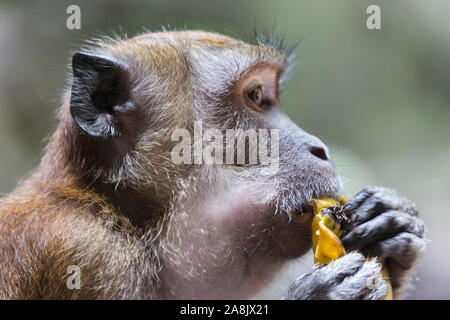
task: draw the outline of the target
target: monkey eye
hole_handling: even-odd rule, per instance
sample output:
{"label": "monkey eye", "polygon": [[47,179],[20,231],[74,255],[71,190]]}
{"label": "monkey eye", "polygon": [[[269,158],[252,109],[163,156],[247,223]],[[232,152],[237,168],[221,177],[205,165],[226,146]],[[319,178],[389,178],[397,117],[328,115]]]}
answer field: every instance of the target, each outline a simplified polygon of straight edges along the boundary
{"label": "monkey eye", "polygon": [[263,92],[261,86],[257,87],[247,94],[248,97],[256,106],[261,107],[263,102]]}

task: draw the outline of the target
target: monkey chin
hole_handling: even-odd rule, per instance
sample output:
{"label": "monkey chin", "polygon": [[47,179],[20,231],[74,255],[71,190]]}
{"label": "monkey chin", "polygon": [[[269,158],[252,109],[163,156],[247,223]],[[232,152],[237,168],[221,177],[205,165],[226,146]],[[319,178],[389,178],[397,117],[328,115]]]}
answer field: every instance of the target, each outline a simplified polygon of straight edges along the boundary
{"label": "monkey chin", "polygon": [[284,259],[293,259],[301,256],[311,249],[312,241],[312,236],[311,225],[313,218],[312,210],[308,212],[301,213],[298,211],[294,210],[289,214],[285,213],[278,215],[274,222],[273,240],[277,247],[278,254]]}

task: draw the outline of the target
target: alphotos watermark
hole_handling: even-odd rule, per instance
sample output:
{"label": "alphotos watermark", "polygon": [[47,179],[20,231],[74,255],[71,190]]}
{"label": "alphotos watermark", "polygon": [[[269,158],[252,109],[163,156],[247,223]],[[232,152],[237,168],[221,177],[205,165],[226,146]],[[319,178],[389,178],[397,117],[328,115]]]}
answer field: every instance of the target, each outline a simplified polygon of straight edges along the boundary
{"label": "alphotos watermark", "polygon": [[81,10],[79,6],[77,5],[69,5],[66,9],[66,13],[68,16],[66,20],[66,26],[68,30],[80,30],[81,28]]}
{"label": "alphotos watermark", "polygon": [[66,281],[66,284],[67,288],[71,290],[76,289],[80,289],[81,287],[81,271],[79,266],[75,265],[69,265],[67,269],[67,275],[69,275]]}
{"label": "alphotos watermark", "polygon": [[249,129],[245,130],[241,129],[228,129],[224,132],[217,129],[211,128],[203,130],[201,120],[194,123],[193,138],[187,129],[179,128],[174,130],[171,136],[171,141],[179,141],[172,150],[171,154],[171,158],[174,164],[195,164],[199,165],[204,164],[210,165],[217,164],[243,165],[248,164],[256,164],[266,166],[271,174],[279,168],[279,129]]}
{"label": "alphotos watermark", "polygon": [[366,10],[366,14],[371,14],[367,17],[366,21],[366,25],[369,30],[380,30],[381,28],[381,10],[379,6],[377,5],[369,5]]}

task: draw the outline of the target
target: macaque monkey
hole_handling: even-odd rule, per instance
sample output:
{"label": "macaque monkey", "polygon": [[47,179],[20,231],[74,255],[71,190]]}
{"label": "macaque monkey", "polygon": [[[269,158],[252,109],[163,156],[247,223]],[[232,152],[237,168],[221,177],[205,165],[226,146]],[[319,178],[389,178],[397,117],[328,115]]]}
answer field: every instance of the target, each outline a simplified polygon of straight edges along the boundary
{"label": "macaque monkey", "polygon": [[[279,43],[260,38],[250,43],[218,34],[199,31],[145,33],[129,39],[104,39],[73,55],[69,85],[59,111],[59,125],[50,139],[38,168],[13,191],[0,201],[0,299],[251,299],[267,284],[286,262],[304,255],[311,247],[310,212],[309,198],[338,195],[341,188],[341,181],[323,142],[302,130],[287,117],[280,104],[279,85],[284,79],[292,57]],[[350,253],[326,266],[315,266],[305,274],[298,273],[282,299],[383,299],[387,292],[387,286],[380,273],[380,264],[374,260],[367,260],[363,254],[372,254],[382,258],[389,269],[396,299],[401,297],[410,276],[424,249],[424,225],[410,201],[388,189],[371,187],[363,190],[347,203],[354,228],[341,239]],[[277,166],[269,166],[246,155],[243,161],[190,162],[174,163],[172,152],[181,140],[172,138],[174,130],[181,129],[192,135],[200,121],[202,133],[211,128],[225,136],[227,130],[238,130],[237,138],[250,129],[272,132],[269,137],[268,156],[277,155]],[[215,150],[214,156],[236,151],[238,144]],[[203,138],[200,143],[203,150],[214,141]],[[252,138],[247,135],[244,145],[250,151]],[[76,287],[70,285],[72,276],[79,276]],[[199,154],[185,150],[188,160]],[[376,286],[367,285],[374,279],[380,280]],[[237,160],[235,154],[226,160]],[[77,275],[68,270],[79,270]]]}

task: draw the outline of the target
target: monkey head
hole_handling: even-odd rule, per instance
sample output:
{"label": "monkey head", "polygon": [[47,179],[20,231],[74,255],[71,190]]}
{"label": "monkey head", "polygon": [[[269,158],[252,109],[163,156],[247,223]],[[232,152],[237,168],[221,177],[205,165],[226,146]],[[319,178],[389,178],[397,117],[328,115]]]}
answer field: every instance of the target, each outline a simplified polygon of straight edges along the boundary
{"label": "monkey head", "polygon": [[[131,191],[147,201],[146,214],[148,219],[158,220],[158,239],[164,252],[161,264],[172,265],[193,265],[186,278],[199,276],[207,264],[219,269],[232,266],[243,272],[253,256],[264,252],[281,259],[300,256],[310,248],[310,231],[306,224],[295,222],[301,220],[307,221],[312,217],[301,214],[310,211],[309,198],[335,195],[342,184],[329,156],[327,147],[317,138],[305,132],[288,118],[280,103],[279,86],[285,79],[292,56],[278,44],[261,40],[249,43],[212,33],[184,31],[145,34],[126,40],[105,40],[74,55],[72,60],[73,78],[70,94],[70,111],[62,115],[62,122],[74,132],[69,136],[74,142],[68,144],[71,162],[94,184],[111,185],[117,194]],[[238,256],[243,257],[246,263],[238,262]]]}

